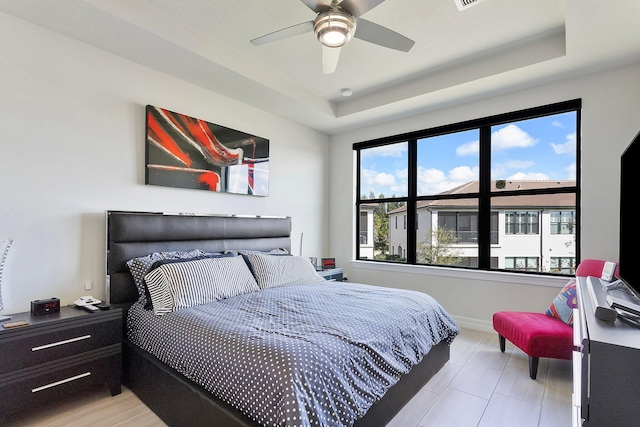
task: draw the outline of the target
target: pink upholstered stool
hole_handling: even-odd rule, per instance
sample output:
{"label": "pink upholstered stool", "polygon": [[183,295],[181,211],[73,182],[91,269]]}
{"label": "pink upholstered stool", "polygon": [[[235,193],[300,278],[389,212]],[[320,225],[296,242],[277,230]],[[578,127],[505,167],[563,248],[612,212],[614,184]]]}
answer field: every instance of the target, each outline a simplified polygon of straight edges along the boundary
{"label": "pink upholstered stool", "polygon": [[505,352],[505,338],[519,348],[529,356],[529,371],[531,379],[536,380],[539,358],[544,357],[562,359],[571,359],[573,348],[573,328],[560,320],[542,313],[530,312],[500,311],[493,314],[493,327],[499,335],[500,351]]}

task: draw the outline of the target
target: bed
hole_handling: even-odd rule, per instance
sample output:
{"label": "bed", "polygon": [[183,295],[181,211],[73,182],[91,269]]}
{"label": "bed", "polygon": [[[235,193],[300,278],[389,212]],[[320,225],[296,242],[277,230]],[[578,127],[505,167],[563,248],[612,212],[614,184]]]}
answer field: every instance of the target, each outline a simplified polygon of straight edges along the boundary
{"label": "bed", "polygon": [[[267,273],[278,269],[274,267],[300,262],[300,257],[282,255],[291,249],[291,219],[286,217],[250,217],[107,211],[107,296],[112,305],[123,308],[123,382],[168,425],[219,425],[223,426],[296,425],[331,425],[384,426],[449,359],[449,345],[458,333],[457,326],[440,305],[427,295],[357,284],[310,280],[285,286],[268,286],[260,282],[262,263],[266,263]],[[144,300],[132,275],[131,261],[161,252],[178,251],[187,253],[196,250],[217,256],[191,257],[188,262],[168,263],[155,271],[169,271],[187,265],[235,266],[240,258],[247,264],[262,289],[244,292],[206,304],[187,304],[184,309],[163,312],[159,309],[161,297],[151,284]],[[361,324],[366,324],[369,306],[407,315],[393,317],[395,321],[380,323],[383,333],[400,337],[391,341],[359,339]],[[324,324],[323,316],[338,323],[323,325],[321,332],[312,332],[321,342],[314,342],[300,331],[309,329],[309,324]],[[263,330],[281,347],[266,350],[255,343],[267,341],[255,333]],[[280,383],[295,390],[296,402],[282,400]],[[432,331],[425,335],[393,331],[404,321],[412,332],[416,328]],[[235,365],[260,365],[256,373],[234,372]],[[221,335],[209,338],[213,332],[199,333],[202,323],[210,324]],[[292,361],[303,368],[290,375],[282,375]],[[421,308],[394,304],[434,304],[426,315]],[[382,356],[373,350],[377,346],[389,347],[389,356]],[[325,313],[323,307],[339,307],[338,303],[345,306]],[[284,326],[273,321],[284,317],[288,320]],[[260,406],[260,413],[252,413],[248,407]],[[284,306],[289,307],[285,316],[278,311]],[[237,396],[240,389],[247,392],[248,396]],[[238,272],[232,277],[245,277]]]}

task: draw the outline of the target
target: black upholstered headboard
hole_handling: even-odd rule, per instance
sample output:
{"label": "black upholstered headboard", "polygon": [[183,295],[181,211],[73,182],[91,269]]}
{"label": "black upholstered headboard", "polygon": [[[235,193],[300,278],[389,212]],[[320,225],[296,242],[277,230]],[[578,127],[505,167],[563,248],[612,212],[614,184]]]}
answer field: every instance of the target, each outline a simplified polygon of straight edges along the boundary
{"label": "black upholstered headboard", "polygon": [[218,252],[226,250],[261,250],[266,251],[277,248],[291,249],[291,217],[256,217],[151,213],[137,212],[107,211],[107,298],[111,304],[121,304],[132,303],[138,299],[138,293],[126,262],[133,258],[160,251],[166,251],[199,249],[209,252]]}

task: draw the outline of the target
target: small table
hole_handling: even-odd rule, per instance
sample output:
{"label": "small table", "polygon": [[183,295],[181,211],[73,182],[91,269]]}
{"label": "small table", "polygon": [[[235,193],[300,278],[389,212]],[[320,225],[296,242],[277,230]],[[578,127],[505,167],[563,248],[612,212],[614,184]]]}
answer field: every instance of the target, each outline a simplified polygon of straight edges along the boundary
{"label": "small table", "polygon": [[317,272],[327,280],[332,281],[343,281],[343,268],[332,268],[334,269],[322,270],[318,270]]}
{"label": "small table", "polygon": [[122,351],[122,310],[118,308],[92,313],[77,308],[65,306],[57,313],[33,316],[28,312],[11,314],[11,321],[26,320],[30,325],[6,329],[0,326],[0,394],[0,425],[9,414],[41,405],[49,401],[87,390],[99,384],[107,384],[111,395],[118,395],[121,391]]}

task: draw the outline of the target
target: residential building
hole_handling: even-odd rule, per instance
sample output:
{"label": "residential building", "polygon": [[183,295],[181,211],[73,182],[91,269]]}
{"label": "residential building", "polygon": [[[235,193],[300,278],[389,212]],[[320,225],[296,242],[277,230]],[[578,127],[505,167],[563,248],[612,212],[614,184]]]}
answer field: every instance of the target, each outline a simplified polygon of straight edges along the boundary
{"label": "residential building", "polygon": [[[571,194],[556,194],[552,195],[496,197],[492,206],[491,268],[575,274],[576,243],[574,230],[575,218],[575,197]],[[429,238],[438,235],[434,232],[439,228],[450,230],[455,233],[455,240],[450,249],[460,258],[456,265],[477,267],[477,207],[468,200],[446,200],[417,202],[416,242],[429,245]],[[407,237],[407,223],[406,206],[389,212],[389,254],[406,257]],[[575,185],[575,182],[561,182],[508,180],[503,190],[541,188],[549,188],[553,186]],[[453,190],[465,193],[477,191],[477,180]],[[419,264],[429,262],[418,259]]]}

